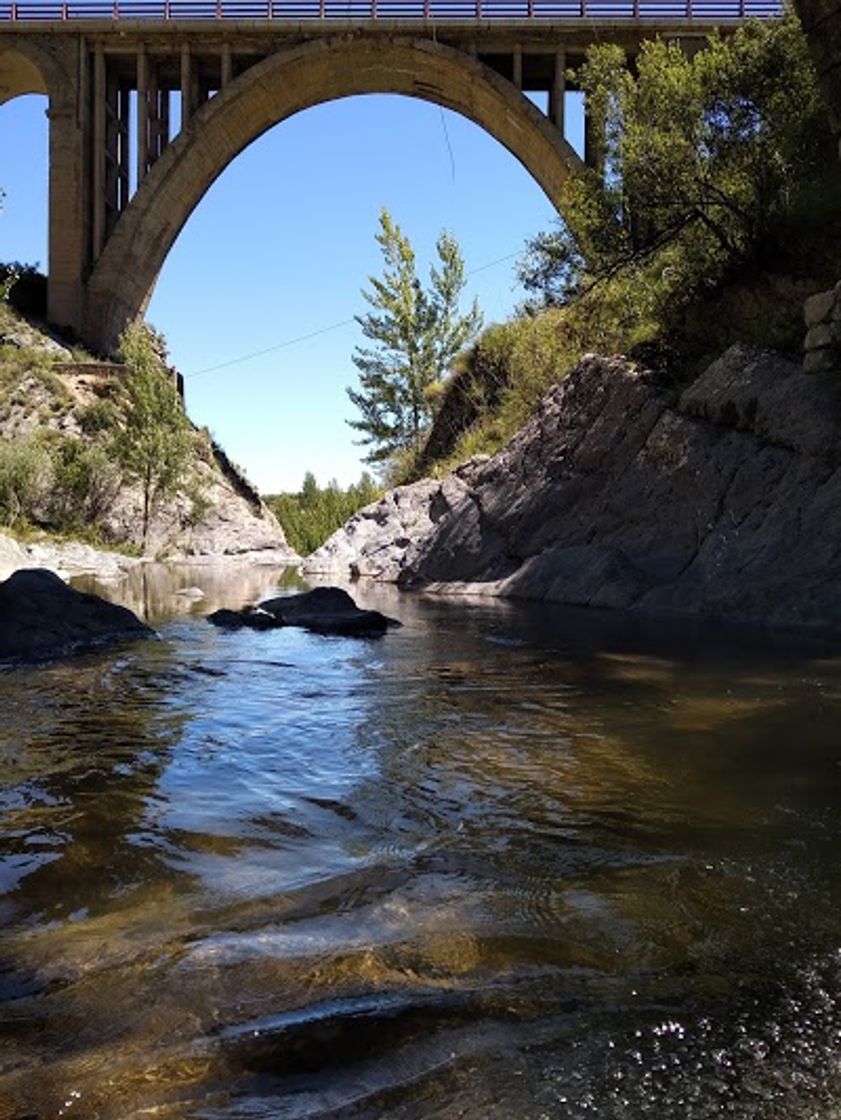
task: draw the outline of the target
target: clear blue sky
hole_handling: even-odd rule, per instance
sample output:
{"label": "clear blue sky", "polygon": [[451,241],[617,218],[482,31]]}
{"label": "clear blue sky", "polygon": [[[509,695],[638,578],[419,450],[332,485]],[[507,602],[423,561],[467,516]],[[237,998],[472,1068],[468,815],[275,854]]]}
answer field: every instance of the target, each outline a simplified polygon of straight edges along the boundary
{"label": "clear blue sky", "polygon": [[[470,276],[465,298],[478,297],[487,322],[506,318],[523,296],[514,278],[515,259],[527,237],[552,224],[553,211],[545,195],[511,154],[468,120],[427,103],[397,96],[354,97],[319,106],[278,125],[239,156],[212,187],[181,234],[163,268],[148,317],[167,336],[173,361],[185,375],[188,411],[196,422],[207,425],[261,490],[296,489],[309,468],[323,484],[333,477],[344,485],[358,478],[362,453],[346,420],[354,414],[344,390],[356,378],[350,355],[362,336],[352,317],[366,309],[359,292],[367,277],[382,270],[375,235],[380,207],[386,205],[411,239],[425,275],[440,228],[449,228],[459,240]],[[46,99],[26,96],[0,108],[0,183],[8,193],[0,222],[0,259],[46,263]],[[342,324],[312,338],[206,373],[212,367]]]}

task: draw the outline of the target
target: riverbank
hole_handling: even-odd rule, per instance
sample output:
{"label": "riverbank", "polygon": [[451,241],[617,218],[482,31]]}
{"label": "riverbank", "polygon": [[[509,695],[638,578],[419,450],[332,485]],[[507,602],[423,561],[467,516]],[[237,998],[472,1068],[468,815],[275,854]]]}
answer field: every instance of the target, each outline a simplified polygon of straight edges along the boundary
{"label": "riverbank", "polygon": [[430,479],[391,491],[382,501],[363,510],[304,563],[304,575],[368,577],[431,593],[529,599],[620,609],[655,616],[698,618],[821,631],[841,631],[841,596],[837,595],[841,555],[841,395],[835,374],[810,374],[775,354],[736,345],[675,399],[653,374],[621,358],[586,357],[567,379],[547,392],[534,416],[497,456],[477,458],[440,480]]}
{"label": "riverbank", "polygon": [[[4,580],[15,571],[34,568],[46,569],[66,580],[88,575],[106,583],[123,580],[130,573],[152,562],[151,558],[136,557],[120,552],[95,547],[80,541],[61,541],[45,539],[21,541],[0,530],[0,580]],[[261,568],[282,569],[290,566],[290,551],[285,548],[279,549],[267,548],[231,553],[204,554],[195,556],[181,555],[170,558],[169,563],[179,568],[204,570],[257,567]]]}

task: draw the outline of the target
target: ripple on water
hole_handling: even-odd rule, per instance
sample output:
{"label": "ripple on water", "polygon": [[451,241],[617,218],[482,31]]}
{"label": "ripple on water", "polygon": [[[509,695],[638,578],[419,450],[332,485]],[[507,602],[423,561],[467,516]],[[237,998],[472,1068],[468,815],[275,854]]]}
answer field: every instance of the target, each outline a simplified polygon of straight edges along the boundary
{"label": "ripple on water", "polygon": [[0,676],[0,836],[5,893],[0,910],[0,1117],[75,1115],[95,1120],[332,1117],[490,1120],[651,1116],[661,1120],[827,1120],[840,1112],[838,931],[839,663],[833,656],[732,649],[676,642],[545,608],[447,606],[376,591],[367,604],[404,618],[407,627],[375,645],[284,631],[225,634],[188,617],[160,624],[165,641]]}

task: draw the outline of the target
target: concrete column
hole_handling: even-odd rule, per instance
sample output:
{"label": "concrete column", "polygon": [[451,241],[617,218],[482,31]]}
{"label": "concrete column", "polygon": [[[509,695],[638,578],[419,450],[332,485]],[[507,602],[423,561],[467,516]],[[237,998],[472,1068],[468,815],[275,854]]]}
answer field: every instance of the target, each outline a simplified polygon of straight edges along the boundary
{"label": "concrete column", "polygon": [[517,89],[522,90],[523,86],[523,63],[522,48],[518,46],[514,48],[512,61],[513,83]]}
{"label": "concrete column", "polygon": [[148,139],[147,170],[152,166],[159,156],[159,131],[160,127],[159,116],[160,101],[159,96],[158,70],[154,59],[149,58],[147,63],[148,77],[148,94],[147,98],[148,110]]}
{"label": "concrete column", "polygon": [[563,136],[565,129],[565,103],[566,81],[566,56],[565,51],[559,50],[555,52],[553,77],[549,100],[549,115],[552,122]]}
{"label": "concrete column", "polygon": [[120,178],[119,171],[119,90],[116,75],[110,72],[106,59],[105,66],[105,188],[106,238],[115,224],[119,211]]}
{"label": "concrete column", "polygon": [[137,177],[136,181],[138,189],[144,178],[150,165],[149,154],[150,112],[149,70],[148,59],[145,48],[141,47],[137,56]]}
{"label": "concrete column", "polygon": [[233,73],[233,61],[231,47],[229,43],[225,43],[222,48],[221,63],[221,73],[220,90],[229,84],[232,79]]}
{"label": "concrete column", "polygon": [[150,117],[149,137],[149,162],[150,166],[161,156],[169,141],[169,91],[166,87],[161,85],[159,64],[151,59],[150,66],[149,110]]}
{"label": "concrete column", "polygon": [[118,213],[122,213],[127,206],[130,199],[130,132],[131,128],[130,107],[130,90],[126,87],[120,86],[118,92]]}
{"label": "concrete column", "polygon": [[169,143],[170,137],[170,94],[168,88],[160,88],[158,94],[158,155],[162,154]]}
{"label": "concrete column", "polygon": [[192,116],[209,98],[209,86],[203,74],[200,58],[193,58],[191,90],[191,106],[190,115]]}
{"label": "concrete column", "polygon": [[181,91],[181,131],[185,130],[192,114],[193,87],[192,62],[189,43],[183,43],[181,51],[180,87]]}
{"label": "concrete column", "polygon": [[104,245],[106,232],[106,74],[105,59],[101,47],[97,47],[93,57],[92,154],[92,256],[94,261],[98,258]]}
{"label": "concrete column", "polygon": [[49,125],[49,170],[48,295],[47,318],[58,326],[80,333],[83,327],[84,287],[90,249],[90,226],[87,218],[91,169],[84,128],[79,121],[73,99],[73,83],[67,83],[70,87],[51,97],[48,113]]}

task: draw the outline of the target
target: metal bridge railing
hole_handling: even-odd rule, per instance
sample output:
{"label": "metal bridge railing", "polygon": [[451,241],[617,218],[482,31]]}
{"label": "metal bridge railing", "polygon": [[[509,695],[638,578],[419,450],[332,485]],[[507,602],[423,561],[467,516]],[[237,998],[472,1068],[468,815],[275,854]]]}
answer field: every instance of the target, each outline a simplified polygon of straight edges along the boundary
{"label": "metal bridge railing", "polygon": [[284,20],[289,21],[334,19],[437,20],[566,20],[570,19],[664,21],[691,20],[713,23],[778,17],[782,12],[782,0],[109,0],[68,0],[64,2],[0,2],[0,22],[119,20]]}

